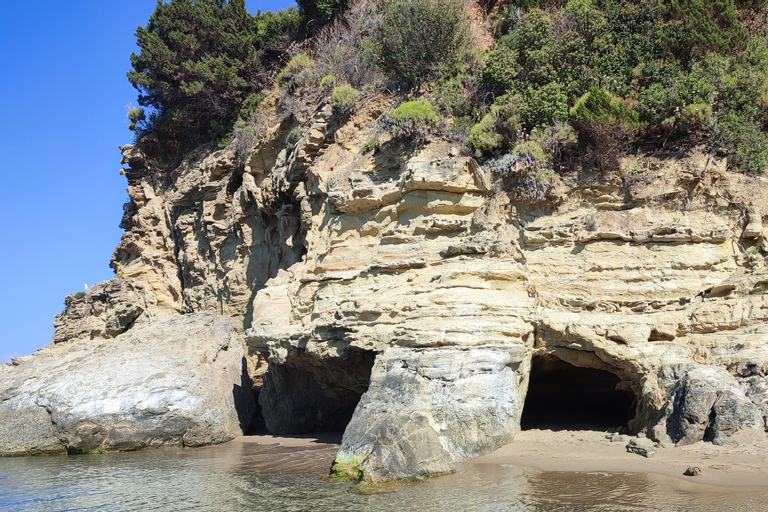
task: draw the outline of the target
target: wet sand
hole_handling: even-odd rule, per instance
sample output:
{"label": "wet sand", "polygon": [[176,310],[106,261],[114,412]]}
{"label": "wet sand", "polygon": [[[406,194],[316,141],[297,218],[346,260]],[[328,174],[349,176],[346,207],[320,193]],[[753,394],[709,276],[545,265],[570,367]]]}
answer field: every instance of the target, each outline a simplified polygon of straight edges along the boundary
{"label": "wet sand", "polygon": [[[649,474],[659,475],[701,485],[724,487],[768,487],[768,443],[727,447],[704,442],[682,447],[660,446],[652,457],[646,458],[626,451],[626,445],[632,437],[624,435],[622,442],[610,442],[605,431],[575,431],[527,430],[519,433],[515,441],[490,454],[464,463],[466,469],[475,464],[508,465],[545,472],[595,472]],[[341,432],[290,436],[259,435],[239,437],[231,442],[239,444],[252,444],[293,448],[328,448],[341,444]],[[701,468],[701,474],[694,477],[684,475],[685,470],[692,466]]]}
{"label": "wet sand", "polygon": [[330,445],[340,445],[342,436],[342,432],[334,432],[330,433],[316,433],[300,435],[284,436],[278,436],[266,434],[260,435],[240,436],[231,441],[231,443],[240,444],[274,445],[286,447],[326,447]]}
{"label": "wet sand", "polygon": [[[607,432],[591,431],[567,431],[529,430],[520,432],[515,441],[486,456],[470,461],[465,464],[506,464],[543,471],[575,472],[643,473],[675,478],[698,484],[723,487],[768,487],[768,443],[727,447],[702,442],[683,447],[667,446],[659,447],[657,453],[647,458],[626,451],[626,445],[632,437],[623,435],[624,442],[612,442],[606,438]],[[692,466],[700,467],[701,474],[694,477],[684,476],[685,469]]]}

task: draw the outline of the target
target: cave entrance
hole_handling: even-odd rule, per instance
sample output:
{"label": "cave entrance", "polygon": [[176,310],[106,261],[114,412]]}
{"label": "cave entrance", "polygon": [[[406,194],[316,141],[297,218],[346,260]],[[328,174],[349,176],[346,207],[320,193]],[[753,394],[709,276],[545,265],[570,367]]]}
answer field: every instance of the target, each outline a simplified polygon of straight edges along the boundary
{"label": "cave entrance", "polygon": [[598,430],[627,429],[629,420],[634,416],[635,394],[631,391],[622,389],[620,379],[612,373],[600,369],[576,367],[554,356],[535,356],[532,361],[528,387],[521,422],[521,429],[578,430]]}
{"label": "cave entrance", "polygon": [[344,358],[329,365],[319,365],[307,358],[297,357],[291,365],[279,365],[271,364],[264,378],[264,383],[258,394],[259,416],[258,428],[251,430],[255,433],[262,430],[275,435],[290,435],[316,433],[344,432],[363,394],[367,391],[376,354],[372,351],[348,351]]}

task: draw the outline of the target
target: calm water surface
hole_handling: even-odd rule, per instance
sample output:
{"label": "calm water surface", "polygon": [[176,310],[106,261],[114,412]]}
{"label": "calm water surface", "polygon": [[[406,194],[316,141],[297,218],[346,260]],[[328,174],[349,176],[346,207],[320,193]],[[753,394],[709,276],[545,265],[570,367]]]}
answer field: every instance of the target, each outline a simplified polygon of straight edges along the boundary
{"label": "calm water surface", "polygon": [[326,477],[337,448],[331,445],[291,448],[243,443],[231,443],[226,445],[196,449],[165,449],[128,453],[82,456],[61,456],[0,459],[0,512],[100,510],[105,511],[378,511],[395,512],[408,510],[429,511],[683,511],[721,512],[725,511],[762,512],[768,509],[768,490],[703,488],[684,481],[641,474],[538,472],[510,465],[466,464],[456,474],[385,491],[370,492],[350,484],[331,482]]}

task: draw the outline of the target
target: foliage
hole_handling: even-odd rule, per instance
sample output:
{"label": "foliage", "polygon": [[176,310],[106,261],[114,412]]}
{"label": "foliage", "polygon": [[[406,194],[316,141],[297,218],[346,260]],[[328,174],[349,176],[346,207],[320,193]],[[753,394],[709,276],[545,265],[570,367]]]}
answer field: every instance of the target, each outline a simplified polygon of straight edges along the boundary
{"label": "foliage", "polygon": [[308,86],[313,82],[316,75],[316,70],[314,61],[309,57],[303,54],[300,54],[293,57],[278,75],[277,81],[280,86],[286,87],[289,92],[294,92]]}
{"label": "foliage", "polygon": [[297,4],[301,12],[309,19],[329,20],[335,15],[345,10],[348,6],[350,0],[297,0]]}
{"label": "foliage", "polygon": [[731,0],[671,0],[662,3],[664,13],[669,21],[664,28],[664,35],[669,48],[682,60],[687,61],[695,56],[713,52],[724,54],[743,48],[748,38],[747,32],[738,21],[738,2]]}
{"label": "foliage", "polygon": [[379,3],[373,0],[357,0],[344,15],[325,27],[315,39],[315,47],[316,59],[323,73],[336,76],[341,83],[345,82],[357,88],[375,85],[381,81],[382,74],[378,66],[376,38],[381,29],[381,16]]}
{"label": "foliage", "polygon": [[131,108],[128,113],[128,117],[130,122],[128,128],[132,131],[136,132],[146,128],[145,127],[147,119],[145,110],[141,108]]}
{"label": "foliage", "polygon": [[359,100],[361,95],[359,91],[353,87],[347,84],[334,88],[332,95],[332,108],[335,115],[344,118],[348,117],[355,112]]}
{"label": "foliage", "polygon": [[434,78],[441,68],[449,67],[469,44],[469,24],[464,12],[463,0],[384,0],[382,7],[382,20],[378,38],[378,58],[384,70],[402,80],[404,84],[410,86]]}
{"label": "foliage", "polygon": [[321,80],[319,85],[321,90],[324,94],[330,94],[337,85],[338,83],[338,78],[334,75],[326,75]]}
{"label": "foliage", "polygon": [[410,140],[421,141],[428,139],[430,132],[434,131],[438,126],[440,119],[432,104],[424,100],[405,102],[397,108],[381,117],[379,122],[384,129],[391,134],[395,140],[406,141]]}
{"label": "foliage", "polygon": [[570,110],[570,120],[584,142],[594,150],[591,154],[596,165],[603,169],[616,166],[619,154],[627,142],[631,141],[639,127],[638,114],[630,108],[628,104],[599,87],[593,87],[582,96]]}
{"label": "foliage", "polygon": [[139,138],[152,132],[168,151],[220,138],[229,131],[246,99],[260,91],[269,80],[271,66],[288,36],[294,30],[299,19],[298,11],[294,9],[254,16],[247,11],[244,0],[171,0],[170,4],[159,1],[146,27],[139,27],[136,32],[139,53],[131,55],[132,70],[128,74],[129,81],[139,92],[139,104],[148,111],[140,124],[133,121]]}
{"label": "foliage", "polygon": [[490,112],[476,125],[471,130],[467,142],[475,151],[479,155],[507,150],[515,146],[523,133],[518,104],[520,98],[504,96],[497,101],[491,108]]}

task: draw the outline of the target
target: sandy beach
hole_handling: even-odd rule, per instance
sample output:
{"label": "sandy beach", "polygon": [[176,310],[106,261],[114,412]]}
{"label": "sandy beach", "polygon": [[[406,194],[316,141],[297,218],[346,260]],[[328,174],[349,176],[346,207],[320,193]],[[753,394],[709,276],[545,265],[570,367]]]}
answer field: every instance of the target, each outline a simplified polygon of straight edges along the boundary
{"label": "sandy beach", "polygon": [[[515,441],[490,454],[464,463],[464,465],[483,464],[513,465],[524,469],[528,468],[539,471],[574,472],[645,473],[669,477],[696,484],[723,487],[768,487],[768,445],[751,444],[725,447],[702,442],[687,446],[659,446],[656,453],[650,458],[627,452],[626,445],[632,437],[624,434],[622,442],[612,442],[607,438],[609,434],[603,431],[575,431],[527,430],[519,433]],[[291,436],[256,435],[239,437],[231,442],[235,443],[315,448],[341,444],[340,432]],[[684,475],[685,470],[690,467],[701,468],[701,474],[693,477]]]}
{"label": "sandy beach", "polygon": [[[719,446],[702,442],[683,447],[663,446],[650,458],[627,452],[626,445],[632,437],[624,435],[622,442],[611,442],[607,437],[608,433],[599,431],[568,431],[528,430],[519,433],[515,441],[490,454],[471,461],[466,464],[510,464],[539,471],[637,473],[647,473],[682,479],[697,484],[727,487],[768,487],[768,445]],[[693,466],[701,468],[701,475],[691,477],[683,474],[687,468]]]}

